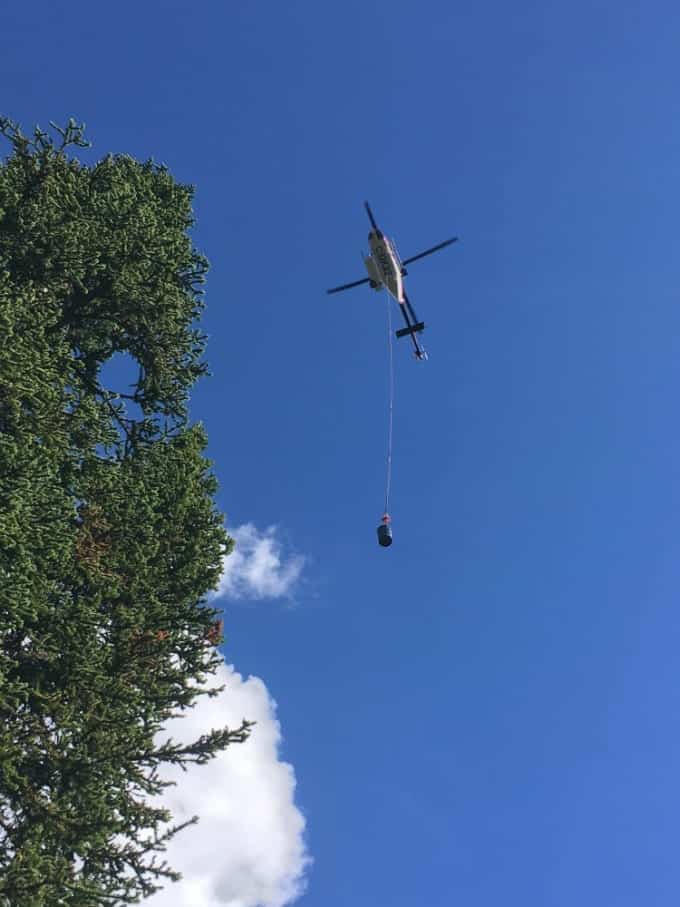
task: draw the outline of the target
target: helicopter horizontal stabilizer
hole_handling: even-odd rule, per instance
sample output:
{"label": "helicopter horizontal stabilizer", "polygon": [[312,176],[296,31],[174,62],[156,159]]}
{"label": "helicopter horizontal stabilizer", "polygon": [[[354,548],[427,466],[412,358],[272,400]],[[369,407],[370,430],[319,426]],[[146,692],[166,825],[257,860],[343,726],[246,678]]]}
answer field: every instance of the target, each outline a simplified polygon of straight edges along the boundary
{"label": "helicopter horizontal stabilizer", "polygon": [[421,332],[425,329],[425,322],[418,322],[405,328],[400,329],[396,331],[396,337],[399,338]]}

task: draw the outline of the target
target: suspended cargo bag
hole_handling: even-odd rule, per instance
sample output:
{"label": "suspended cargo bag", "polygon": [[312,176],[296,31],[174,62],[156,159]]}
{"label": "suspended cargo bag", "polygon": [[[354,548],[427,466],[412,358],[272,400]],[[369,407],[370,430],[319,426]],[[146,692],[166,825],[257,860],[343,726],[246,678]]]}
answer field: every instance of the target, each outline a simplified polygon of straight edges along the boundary
{"label": "suspended cargo bag", "polygon": [[390,516],[387,513],[383,516],[382,521],[377,530],[378,540],[381,547],[389,547],[392,543],[393,539],[392,536],[392,532],[390,524],[391,520]]}

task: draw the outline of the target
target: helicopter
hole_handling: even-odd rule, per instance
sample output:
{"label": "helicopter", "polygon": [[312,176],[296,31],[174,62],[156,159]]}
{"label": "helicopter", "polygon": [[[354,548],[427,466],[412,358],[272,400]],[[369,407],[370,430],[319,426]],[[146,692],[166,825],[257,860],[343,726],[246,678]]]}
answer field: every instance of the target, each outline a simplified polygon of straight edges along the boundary
{"label": "helicopter", "polygon": [[371,252],[364,257],[364,264],[368,273],[368,277],[326,290],[329,295],[368,283],[371,288],[378,291],[384,288],[397,302],[405,320],[407,326],[396,331],[396,337],[410,336],[414,345],[416,358],[421,361],[427,359],[427,354],[420,344],[417,335],[425,329],[425,322],[419,321],[404,288],[403,278],[408,274],[405,266],[446,247],[457,241],[458,237],[448,239],[414,256],[401,260],[394,244],[378,227],[369,204],[366,200],[364,204],[372,228],[367,237]]}

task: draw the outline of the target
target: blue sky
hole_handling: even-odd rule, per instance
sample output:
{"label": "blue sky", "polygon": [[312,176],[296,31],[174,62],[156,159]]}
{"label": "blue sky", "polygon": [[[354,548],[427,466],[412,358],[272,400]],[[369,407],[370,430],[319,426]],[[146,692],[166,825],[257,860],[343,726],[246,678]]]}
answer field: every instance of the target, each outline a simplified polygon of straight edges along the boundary
{"label": "blue sky", "polygon": [[[303,907],[539,905],[676,905],[680,888],[679,757],[680,429],[680,257],[677,252],[680,175],[680,9],[672,2],[421,3],[321,2],[50,4],[40,1],[4,12],[1,75],[4,113],[25,123],[85,119],[96,155],[119,151],[166,162],[178,180],[197,184],[195,243],[211,260],[205,321],[213,376],[196,388],[191,413],[206,424],[229,525],[274,530],[284,568],[296,555],[306,562],[290,596],[226,600],[227,663],[262,680],[277,703],[283,738],[279,757],[293,766],[311,859]],[[414,362],[405,340],[397,344],[392,549],[380,550],[374,537],[383,499],[386,416],[385,299],[364,288],[327,298],[324,288],[363,276],[360,253],[366,245],[365,197],[404,256],[456,233],[461,243],[410,268],[407,288],[426,329],[427,365]]]}

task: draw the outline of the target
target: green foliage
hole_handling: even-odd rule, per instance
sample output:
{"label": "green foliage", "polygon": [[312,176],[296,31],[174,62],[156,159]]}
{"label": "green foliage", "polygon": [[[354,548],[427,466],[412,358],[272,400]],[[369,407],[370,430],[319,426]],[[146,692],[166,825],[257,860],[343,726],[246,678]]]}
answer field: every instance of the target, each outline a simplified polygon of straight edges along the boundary
{"label": "green foliage", "polygon": [[[95,381],[101,364],[117,352],[127,351],[138,363],[141,371],[134,398],[149,416],[157,412],[181,421],[185,417],[188,388],[206,369],[201,359],[204,337],[192,326],[203,310],[199,289],[205,278],[208,263],[193,247],[187,232],[193,223],[191,187],[177,184],[164,166],[138,162],[126,155],[108,156],[90,168],[69,157],[40,131],[31,145],[11,122],[0,118],[0,129],[13,143],[14,153],[6,162],[0,180],[0,261],[20,285],[30,284],[50,291],[61,303],[59,326],[66,331],[67,341],[83,367],[83,380]],[[82,131],[71,122],[69,138],[83,144]]]}
{"label": "green foliage", "polygon": [[[70,146],[86,147],[81,128],[71,120],[56,143],[40,129],[28,140],[12,122],[0,118],[0,130],[11,142],[11,153],[0,166],[0,482],[0,902],[33,907],[134,903],[177,874],[160,859],[166,841],[180,829],[160,804],[163,764],[207,761],[230,744],[246,740],[251,724],[217,730],[184,747],[163,739],[162,727],[203,695],[215,695],[207,683],[221,660],[214,647],[221,630],[205,596],[217,584],[222,554],[232,546],[212,500],[217,486],[203,453],[207,441],[201,427],[187,424],[186,405],[191,384],[204,372],[203,339],[195,326],[202,307],[199,289],[207,266],[186,235],[192,223],[191,188],[177,185],[164,167],[118,155],[87,167],[67,155]],[[103,385],[102,366],[121,351],[136,359],[140,376],[129,395]]]}

